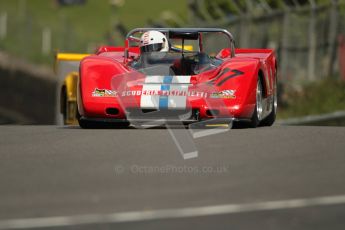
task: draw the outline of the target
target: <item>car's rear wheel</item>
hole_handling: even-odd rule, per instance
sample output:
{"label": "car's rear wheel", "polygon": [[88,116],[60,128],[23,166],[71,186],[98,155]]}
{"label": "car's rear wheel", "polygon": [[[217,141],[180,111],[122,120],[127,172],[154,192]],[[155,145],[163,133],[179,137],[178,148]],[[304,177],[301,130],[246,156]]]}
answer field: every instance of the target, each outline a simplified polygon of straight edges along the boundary
{"label": "car's rear wheel", "polygon": [[264,109],[263,108],[263,96],[264,94],[262,81],[260,77],[258,77],[256,91],[256,102],[253,114],[248,125],[253,128],[257,127],[262,119]]}
{"label": "car's rear wheel", "polygon": [[253,114],[249,122],[247,121],[237,121],[233,123],[233,128],[255,128],[259,125],[263,115],[263,99],[264,95],[263,84],[261,78],[258,76],[256,91],[256,102]]}
{"label": "car's rear wheel", "polygon": [[260,125],[265,126],[272,126],[276,119],[277,108],[278,104],[277,84],[277,83],[276,79],[275,79],[273,95],[272,104],[272,110],[270,114],[260,123]]}

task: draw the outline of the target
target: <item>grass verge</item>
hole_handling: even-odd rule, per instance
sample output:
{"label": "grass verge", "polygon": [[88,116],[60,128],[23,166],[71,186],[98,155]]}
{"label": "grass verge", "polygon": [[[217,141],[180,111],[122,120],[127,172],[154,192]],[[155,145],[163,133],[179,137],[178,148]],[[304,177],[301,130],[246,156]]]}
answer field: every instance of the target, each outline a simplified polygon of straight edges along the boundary
{"label": "grass verge", "polygon": [[328,79],[317,82],[310,83],[304,86],[297,90],[288,90],[282,97],[282,102],[279,107],[278,114],[278,119],[283,119],[310,115],[314,115],[328,113],[333,112],[339,110],[345,110],[345,82],[340,80]]}

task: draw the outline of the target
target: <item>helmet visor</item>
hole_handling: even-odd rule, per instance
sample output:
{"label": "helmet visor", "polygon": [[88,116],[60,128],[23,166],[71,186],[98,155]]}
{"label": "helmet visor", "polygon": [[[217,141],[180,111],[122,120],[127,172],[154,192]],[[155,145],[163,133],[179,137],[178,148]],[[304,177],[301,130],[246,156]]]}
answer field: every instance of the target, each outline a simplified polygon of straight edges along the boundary
{"label": "helmet visor", "polygon": [[152,44],[140,47],[141,52],[156,52],[161,50],[163,46],[163,43],[154,43],[156,44]]}

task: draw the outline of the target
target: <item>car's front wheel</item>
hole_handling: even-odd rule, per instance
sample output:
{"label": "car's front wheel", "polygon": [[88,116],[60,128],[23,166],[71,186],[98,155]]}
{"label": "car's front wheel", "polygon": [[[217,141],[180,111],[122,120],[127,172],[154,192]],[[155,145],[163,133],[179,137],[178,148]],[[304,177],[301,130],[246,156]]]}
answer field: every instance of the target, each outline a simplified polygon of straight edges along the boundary
{"label": "car's front wheel", "polygon": [[121,129],[129,127],[130,123],[128,122],[116,122],[98,121],[88,120],[79,118],[78,121],[80,127],[84,129]]}

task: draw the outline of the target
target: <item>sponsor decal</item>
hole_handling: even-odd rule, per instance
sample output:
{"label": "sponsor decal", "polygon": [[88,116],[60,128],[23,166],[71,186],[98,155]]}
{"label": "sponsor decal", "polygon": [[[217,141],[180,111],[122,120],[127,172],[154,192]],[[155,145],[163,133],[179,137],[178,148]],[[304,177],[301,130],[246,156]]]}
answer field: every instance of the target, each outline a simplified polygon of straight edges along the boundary
{"label": "sponsor decal", "polygon": [[121,94],[122,97],[131,96],[168,96],[193,97],[207,98],[208,94],[207,92],[192,91],[172,90],[135,90],[131,91],[123,91]]}
{"label": "sponsor decal", "polygon": [[[129,91],[125,91],[121,92],[121,96],[123,97],[138,96],[163,96],[170,97],[168,96],[181,97],[187,97],[208,98],[213,98],[232,99],[236,98],[235,94],[236,90],[226,90],[219,92],[210,93],[197,91],[175,90],[133,90]],[[94,97],[118,97],[118,92],[112,90],[104,89],[100,89],[96,88],[92,93],[93,98]]]}
{"label": "sponsor decal", "polygon": [[[182,109],[186,108],[187,104],[187,98],[201,98],[205,99],[209,98],[232,99],[236,98],[235,94],[236,90],[226,90],[219,92],[210,93],[210,92],[194,90],[189,90],[190,76],[149,76],[145,79],[145,83],[143,84],[141,89],[129,90],[122,91],[120,92],[112,90],[95,88],[91,95],[94,97],[140,97],[140,108],[152,108],[163,109],[177,108]],[[224,72],[228,72],[231,70],[227,70]]]}
{"label": "sponsor decal", "polygon": [[[172,90],[132,90],[130,91],[123,91],[121,94],[122,97],[131,96],[173,96],[190,97],[194,97],[207,98],[208,94],[207,92],[192,91]],[[94,97],[116,97],[118,96],[118,92],[112,90],[104,89],[100,89],[96,88],[92,93],[93,98]]]}
{"label": "sponsor decal", "polygon": [[210,98],[214,98],[229,99],[234,99],[237,97],[235,96],[236,90],[224,90],[224,91],[212,93],[210,96]]}
{"label": "sponsor decal", "polygon": [[92,96],[95,97],[117,97],[117,92],[112,90],[105,89],[101,89],[95,88],[93,92],[92,91]]}

